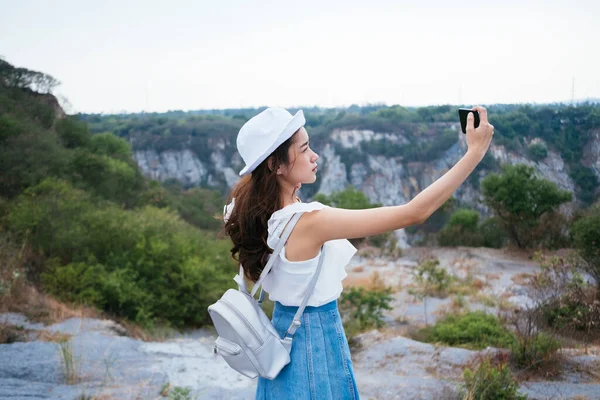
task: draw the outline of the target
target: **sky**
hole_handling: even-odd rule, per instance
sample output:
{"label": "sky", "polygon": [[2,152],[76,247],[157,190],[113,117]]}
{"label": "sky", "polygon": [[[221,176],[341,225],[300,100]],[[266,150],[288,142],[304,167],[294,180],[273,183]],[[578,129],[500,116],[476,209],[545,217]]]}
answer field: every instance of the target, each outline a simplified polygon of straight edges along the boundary
{"label": "sky", "polygon": [[412,106],[447,104],[549,103],[600,97],[600,0],[541,1],[485,0],[476,1],[326,0],[279,1],[204,0],[134,1],[0,0],[0,57],[16,66],[48,73],[62,83],[54,92],[70,113],[164,112],[170,110],[218,109],[269,106],[294,107],[312,106],[331,107],[373,104]]}

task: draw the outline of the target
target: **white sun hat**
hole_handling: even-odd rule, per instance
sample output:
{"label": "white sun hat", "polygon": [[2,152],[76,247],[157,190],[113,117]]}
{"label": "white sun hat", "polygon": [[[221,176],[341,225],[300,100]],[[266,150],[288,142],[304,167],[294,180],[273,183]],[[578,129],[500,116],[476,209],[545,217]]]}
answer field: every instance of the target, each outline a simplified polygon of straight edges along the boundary
{"label": "white sun hat", "polygon": [[305,118],[302,110],[299,110],[294,116],[285,109],[272,107],[274,108],[268,108],[252,118],[243,125],[238,134],[236,143],[238,151],[246,165],[239,173],[240,177],[249,174],[284,142],[288,139],[299,129],[305,125]]}

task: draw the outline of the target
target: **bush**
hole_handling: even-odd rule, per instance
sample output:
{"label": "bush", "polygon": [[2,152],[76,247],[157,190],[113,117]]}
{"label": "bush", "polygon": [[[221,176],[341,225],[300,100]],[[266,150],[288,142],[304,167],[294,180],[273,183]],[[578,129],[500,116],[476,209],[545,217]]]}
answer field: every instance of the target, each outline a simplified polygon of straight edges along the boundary
{"label": "bush", "polygon": [[423,261],[413,272],[415,281],[420,287],[418,293],[413,290],[411,294],[418,296],[416,297],[431,296],[445,297],[453,281],[453,277],[445,271],[446,270],[439,266],[439,260],[435,259]]}
{"label": "bush", "polygon": [[60,181],[48,180],[31,189],[14,201],[8,218],[10,228],[23,236],[27,234],[33,247],[51,259],[42,273],[42,282],[47,290],[62,299],[90,304],[148,326],[155,321],[166,322],[175,326],[200,325],[209,322],[207,307],[229,287],[235,268],[229,254],[230,241],[218,241],[181,220],[179,216],[168,210],[149,207],[128,211],[107,202],[94,201],[88,194]]}
{"label": "bush", "polygon": [[585,269],[595,280],[598,288],[600,289],[600,203],[594,207],[592,207],[590,212],[585,216],[577,220],[572,227],[572,231],[574,238],[574,243],[581,256],[586,261]]}
{"label": "bush", "polygon": [[467,209],[459,209],[451,216],[449,221],[439,234],[439,242],[441,246],[468,246],[477,247],[483,245],[483,240],[478,228],[480,214],[476,211]]}
{"label": "bush", "polygon": [[548,153],[546,146],[540,143],[534,143],[530,145],[529,144],[528,150],[529,156],[530,156],[532,160],[537,162],[542,160],[547,157]]}
{"label": "bush", "polygon": [[516,333],[516,340],[511,346],[511,359],[517,366],[527,368],[537,367],[543,364],[554,360],[557,352],[561,348],[561,344],[550,335],[536,330],[533,335],[527,335],[520,333]]}
{"label": "bush", "polygon": [[340,310],[342,314],[347,338],[351,341],[353,336],[367,329],[383,327],[383,310],[391,310],[390,303],[392,299],[390,287],[379,290],[367,290],[361,287],[351,287],[342,293],[340,300]]}
{"label": "bush", "polygon": [[468,368],[463,372],[464,386],[464,395],[463,399],[468,400],[525,400],[528,396],[518,393],[518,384],[513,377],[509,367],[505,364],[494,365],[488,360],[484,360],[473,370]]}
{"label": "bush", "polygon": [[470,312],[460,315],[450,315],[440,320],[433,326],[424,328],[419,334],[425,342],[434,343],[441,343],[452,346],[458,346],[473,349],[482,349],[488,347],[497,347],[508,348],[513,342],[513,336],[506,330],[495,316],[478,311],[474,312]]}
{"label": "bush", "polygon": [[506,244],[508,240],[508,237],[506,233],[502,228],[496,217],[491,217],[482,222],[479,229],[482,237],[484,247],[497,248],[503,248]]}

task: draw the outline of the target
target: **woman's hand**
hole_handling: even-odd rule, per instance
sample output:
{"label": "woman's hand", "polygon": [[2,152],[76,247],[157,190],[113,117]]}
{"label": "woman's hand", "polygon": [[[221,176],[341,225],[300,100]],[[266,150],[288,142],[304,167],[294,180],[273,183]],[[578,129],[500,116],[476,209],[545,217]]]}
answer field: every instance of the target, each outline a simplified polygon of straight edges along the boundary
{"label": "woman's hand", "polygon": [[476,106],[471,110],[478,111],[480,119],[480,123],[478,127],[474,129],[474,117],[473,113],[469,113],[467,117],[466,138],[467,139],[468,151],[474,152],[483,158],[489,147],[494,131],[494,126],[488,123],[487,111],[484,107]]}

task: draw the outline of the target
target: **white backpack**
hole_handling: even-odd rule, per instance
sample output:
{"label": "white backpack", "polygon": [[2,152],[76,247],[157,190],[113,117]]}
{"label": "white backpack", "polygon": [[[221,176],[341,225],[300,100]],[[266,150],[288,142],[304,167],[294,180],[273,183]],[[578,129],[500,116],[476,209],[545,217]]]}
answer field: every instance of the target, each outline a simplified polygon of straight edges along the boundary
{"label": "white backpack", "polygon": [[315,285],[322,267],[323,257],[323,247],[315,274],[308,286],[306,294],[293,319],[292,323],[282,339],[271,322],[262,309],[262,304],[265,292],[261,289],[258,302],[254,297],[285,244],[302,213],[298,213],[293,215],[285,229],[258,280],[249,294],[245,283],[243,268],[240,264],[239,274],[234,277],[239,289],[230,289],[215,303],[208,307],[209,314],[219,335],[215,343],[214,349],[215,353],[220,354],[231,367],[242,374],[251,378],[259,376],[269,379],[273,379],[278,375],[282,368],[290,362],[290,355],[294,333],[301,325],[300,319]]}

